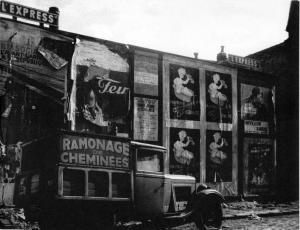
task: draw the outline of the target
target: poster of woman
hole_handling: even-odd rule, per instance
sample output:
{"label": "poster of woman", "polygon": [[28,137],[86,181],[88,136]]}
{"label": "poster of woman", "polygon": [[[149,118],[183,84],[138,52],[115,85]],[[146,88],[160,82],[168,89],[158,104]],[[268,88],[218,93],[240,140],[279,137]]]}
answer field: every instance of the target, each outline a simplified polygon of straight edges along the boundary
{"label": "poster of woman", "polygon": [[129,129],[128,130],[129,94],[129,66],[126,54],[126,48],[122,47],[112,47],[108,44],[102,44],[98,42],[83,40],[76,44],[76,48],[73,60],[74,64],[73,63],[72,77],[74,81],[71,98],[71,110],[75,116],[71,114],[71,118],[73,125],[72,129],[83,132],[101,133],[128,137]]}
{"label": "poster of woman", "polygon": [[229,74],[225,74],[211,71],[205,71],[206,81],[206,95],[207,93],[206,100],[206,113],[207,121],[211,122],[224,123],[231,123],[232,119],[232,102],[231,77]]}
{"label": "poster of woman", "polygon": [[206,160],[206,182],[228,182],[232,180],[232,157],[231,132],[223,131],[207,130],[207,142],[206,147],[207,151]]}
{"label": "poster of woman", "polygon": [[195,176],[198,180],[199,174],[200,140],[200,131],[198,130],[187,129],[175,128],[170,128],[170,172],[176,174],[190,175]]}
{"label": "poster of woman", "polygon": [[191,120],[199,120],[200,113],[199,94],[199,70],[197,69],[189,68],[176,65],[170,64],[170,119]]}
{"label": "poster of woman", "polygon": [[272,96],[273,98],[272,90],[269,88],[251,85],[245,84],[241,84],[241,117],[243,120],[247,120],[268,121],[273,115],[273,107]]}

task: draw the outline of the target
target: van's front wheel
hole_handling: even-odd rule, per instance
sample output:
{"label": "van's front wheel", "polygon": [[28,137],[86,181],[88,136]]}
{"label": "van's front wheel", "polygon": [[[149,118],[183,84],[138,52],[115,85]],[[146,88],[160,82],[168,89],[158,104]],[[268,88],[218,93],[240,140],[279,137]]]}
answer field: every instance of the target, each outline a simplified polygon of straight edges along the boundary
{"label": "van's front wheel", "polygon": [[222,206],[220,202],[218,201],[209,201],[211,202],[206,202],[206,204],[201,211],[199,211],[197,215],[197,220],[196,218],[195,222],[199,230],[217,229],[221,229],[223,215],[222,210]]}

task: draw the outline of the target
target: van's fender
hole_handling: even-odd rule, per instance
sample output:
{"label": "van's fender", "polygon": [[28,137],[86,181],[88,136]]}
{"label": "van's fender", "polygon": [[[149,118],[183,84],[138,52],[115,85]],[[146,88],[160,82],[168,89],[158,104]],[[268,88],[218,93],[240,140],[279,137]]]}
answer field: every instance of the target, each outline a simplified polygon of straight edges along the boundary
{"label": "van's fender", "polygon": [[194,211],[205,210],[205,206],[210,202],[215,201],[217,201],[221,203],[225,202],[225,200],[221,193],[214,189],[206,188],[202,189],[197,189],[197,191],[194,191],[191,198],[188,203],[188,207]]}
{"label": "van's fender", "polygon": [[201,200],[202,199],[207,199],[208,197],[211,198],[215,198],[215,199],[220,201],[221,202],[225,202],[225,200],[221,193],[214,189],[207,188],[207,189],[202,190],[196,193],[197,198]]}

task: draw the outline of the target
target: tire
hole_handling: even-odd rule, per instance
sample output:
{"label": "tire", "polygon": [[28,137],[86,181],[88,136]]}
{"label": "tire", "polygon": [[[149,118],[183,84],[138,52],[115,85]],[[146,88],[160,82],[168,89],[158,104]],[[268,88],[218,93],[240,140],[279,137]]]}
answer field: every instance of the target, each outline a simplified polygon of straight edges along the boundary
{"label": "tire", "polygon": [[206,202],[206,204],[202,209],[202,210],[198,212],[196,221],[195,222],[199,230],[207,230],[220,229],[222,225],[223,213],[221,203],[218,201],[214,201],[210,200],[209,202]]}

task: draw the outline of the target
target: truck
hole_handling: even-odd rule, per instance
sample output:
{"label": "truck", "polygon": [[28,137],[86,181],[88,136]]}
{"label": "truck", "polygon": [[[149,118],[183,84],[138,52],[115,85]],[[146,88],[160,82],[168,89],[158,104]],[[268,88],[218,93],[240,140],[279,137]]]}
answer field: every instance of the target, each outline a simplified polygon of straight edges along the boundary
{"label": "truck", "polygon": [[24,147],[22,152],[21,173],[16,177],[15,192],[15,206],[24,208],[26,218],[31,221],[38,221],[42,229],[110,229],[127,226],[133,223],[150,224],[156,228],[178,225],[194,221],[199,229],[220,228],[222,221],[222,204],[225,200],[218,191],[211,189],[203,184],[197,186],[195,178],[191,176],[168,174],[166,159],[166,148],[160,146],[133,141],[128,138],[96,134],[91,134],[62,130],[58,134],[35,141]]}

